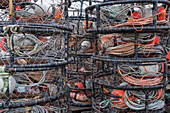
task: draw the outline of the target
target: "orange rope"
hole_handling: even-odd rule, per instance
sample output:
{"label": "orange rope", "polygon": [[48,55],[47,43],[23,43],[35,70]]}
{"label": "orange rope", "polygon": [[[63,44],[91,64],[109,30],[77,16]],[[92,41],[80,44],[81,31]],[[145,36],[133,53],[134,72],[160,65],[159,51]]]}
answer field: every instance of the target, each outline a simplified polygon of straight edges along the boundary
{"label": "orange rope", "polygon": [[[113,28],[118,27],[125,25],[133,25],[133,28],[137,31],[142,31],[143,29],[143,23],[145,25],[146,24],[150,24],[148,23],[152,22],[153,18],[154,17],[167,10],[167,8],[163,10],[157,14],[153,15],[149,17],[142,18],[138,19],[133,19],[133,14],[131,9],[129,9],[131,13],[131,17],[129,18],[127,22],[121,23],[114,26],[109,27],[109,28]],[[135,25],[141,25],[142,27],[140,30],[136,29]]]}
{"label": "orange rope", "polygon": [[[125,43],[134,45],[143,46],[144,46],[143,53],[145,57],[149,57],[151,50],[153,51],[153,49],[152,49],[155,43],[154,40],[151,45],[145,44],[138,44],[131,42],[117,41],[115,42],[117,43],[121,43],[121,44]],[[150,48],[148,55],[145,54],[145,50],[147,47],[151,47]]]}
{"label": "orange rope", "polygon": [[[122,75],[124,74],[120,74],[124,80],[128,82],[129,83],[133,84],[134,85],[147,86],[156,85],[160,83],[161,83],[161,82],[163,78],[163,76],[160,76],[152,75],[158,73],[160,71],[160,67],[157,71],[158,72],[153,73],[149,73],[149,75],[138,75],[132,74],[124,76]],[[146,79],[144,80],[142,79],[147,77],[151,79]],[[119,73],[119,70],[121,73],[121,70],[117,69]],[[150,78],[150,77],[154,77],[155,78]],[[134,76],[136,77],[132,77],[132,75]]]}

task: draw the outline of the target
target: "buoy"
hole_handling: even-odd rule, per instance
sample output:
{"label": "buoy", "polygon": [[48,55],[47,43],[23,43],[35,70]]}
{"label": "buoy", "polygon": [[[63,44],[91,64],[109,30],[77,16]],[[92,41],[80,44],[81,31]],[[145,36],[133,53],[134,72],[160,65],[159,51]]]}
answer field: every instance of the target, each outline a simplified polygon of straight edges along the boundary
{"label": "buoy", "polygon": [[[71,91],[75,91],[70,93],[70,97],[79,101],[87,101],[87,97],[84,93],[83,91],[79,90],[73,90]],[[74,83],[75,87],[78,88],[83,88],[83,84],[80,82],[76,82],[78,83]]]}
{"label": "buoy", "polygon": [[[56,19],[60,18],[62,16],[62,12],[60,7],[52,4],[54,4],[54,3],[50,1],[46,0],[39,0],[35,3],[38,4],[34,6],[35,8],[34,7],[34,12],[39,15],[41,15],[45,13],[47,13],[52,14],[55,18]],[[41,6],[41,8],[37,6],[37,5]]]}
{"label": "buoy", "polygon": [[[114,89],[111,94],[114,95],[116,95],[121,97],[123,98],[117,98],[118,100],[118,102],[112,102],[115,104],[119,104],[123,102],[124,102],[124,101],[123,97],[125,92],[122,90],[120,90]],[[110,99],[115,99],[115,97],[110,97]]]}
{"label": "buoy", "polygon": [[77,86],[77,88],[83,88],[83,84],[80,82],[74,83],[75,86]]}
{"label": "buoy", "polygon": [[170,50],[169,50],[167,55],[166,58],[166,59],[170,59]]}
{"label": "buoy", "polygon": [[[162,5],[161,7],[157,7],[158,8],[158,13],[160,13],[160,14],[158,15],[158,21],[162,21],[162,20],[165,20],[165,16],[166,16],[166,11]],[[161,12],[161,13],[160,12]]]}
{"label": "buoy", "polygon": [[20,65],[26,65],[27,63],[28,62],[24,59],[17,59],[17,63]]}
{"label": "buoy", "polygon": [[90,41],[83,41],[81,44],[81,48],[82,50],[86,50],[90,49],[91,45]]}
{"label": "buoy", "polygon": [[62,12],[59,6],[53,5],[55,9],[55,16],[54,14],[55,18],[56,19],[57,19],[61,17],[62,16]]}
{"label": "buoy", "polygon": [[37,38],[41,41],[46,42],[48,39],[46,37],[40,36]]}
{"label": "buoy", "polygon": [[[71,97],[79,101],[87,101],[87,96],[83,93],[78,93],[76,94],[75,92],[71,92],[70,95]],[[75,97],[76,95],[76,99]]]}
{"label": "buoy", "polygon": [[[16,86],[16,81],[14,77],[12,76],[11,75],[8,79],[9,83],[8,81],[9,85],[9,93],[13,93],[14,90]],[[0,75],[0,93],[3,94],[6,92],[3,92],[4,86],[4,82],[2,77]]]}

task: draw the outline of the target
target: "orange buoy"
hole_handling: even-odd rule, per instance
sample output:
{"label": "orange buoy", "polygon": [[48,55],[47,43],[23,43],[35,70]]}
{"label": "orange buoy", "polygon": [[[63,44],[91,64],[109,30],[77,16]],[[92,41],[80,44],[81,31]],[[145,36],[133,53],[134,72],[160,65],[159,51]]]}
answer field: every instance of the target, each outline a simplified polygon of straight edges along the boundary
{"label": "orange buoy", "polygon": [[[70,97],[71,97],[79,101],[87,101],[87,97],[81,90],[79,94],[78,92],[76,95],[76,92],[72,92],[70,93]],[[75,91],[74,89],[73,91]],[[75,98],[75,96],[76,96],[76,97]]]}
{"label": "orange buoy", "polygon": [[80,82],[74,83],[75,86],[77,86],[77,88],[83,88],[84,87],[82,83]]}
{"label": "orange buoy", "polygon": [[[125,92],[122,90],[120,90],[114,89],[111,94],[119,96],[123,97],[122,98],[117,98],[118,100],[118,102],[112,102],[115,104],[119,103],[118,104],[123,102],[125,100],[123,98]],[[115,97],[110,97],[110,99],[115,99]]]}
{"label": "orange buoy", "polygon": [[[72,97],[72,98],[77,100],[80,101],[87,101],[87,97],[84,93],[83,91],[79,90],[71,90],[76,92],[72,92],[70,93],[70,97]],[[80,82],[75,83],[73,84],[78,88],[83,88],[84,87],[82,83]]]}
{"label": "orange buoy", "polygon": [[[162,6],[161,7],[157,7],[158,8],[158,13],[160,13],[160,14],[158,15],[158,21],[165,20],[166,12],[165,8]],[[160,12],[161,12],[161,13]]]}

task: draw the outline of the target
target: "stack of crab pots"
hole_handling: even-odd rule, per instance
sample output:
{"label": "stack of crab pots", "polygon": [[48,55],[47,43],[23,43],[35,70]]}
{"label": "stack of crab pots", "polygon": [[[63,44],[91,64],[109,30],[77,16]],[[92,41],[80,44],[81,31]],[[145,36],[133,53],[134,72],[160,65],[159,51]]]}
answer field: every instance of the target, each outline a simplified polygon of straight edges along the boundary
{"label": "stack of crab pots", "polygon": [[48,112],[68,112],[67,97],[66,79],[66,68],[67,64],[71,61],[68,56],[68,37],[71,33],[72,29],[68,25],[68,4],[66,0],[63,4],[63,1],[32,0],[0,0],[0,11],[1,9],[0,18],[0,32],[1,37],[0,44],[0,105],[0,112],[30,112],[37,113]]}
{"label": "stack of crab pots", "polygon": [[[119,112],[153,112],[157,113],[160,112],[164,112],[165,105],[165,97],[169,95],[165,92],[168,81],[167,82],[168,58],[167,51],[164,50],[169,48],[168,47],[167,41],[164,41],[169,38],[169,27],[168,23],[169,19],[168,11],[170,4],[169,0],[123,0],[119,1],[113,1],[105,2],[89,6],[85,10],[86,16],[86,32],[88,33],[95,34],[93,35],[99,39],[95,45],[95,52],[96,54],[91,57],[93,65],[92,66],[92,102],[93,112],[102,112],[106,113]],[[96,18],[95,19],[94,23],[95,27],[89,28],[90,17]]]}
{"label": "stack of crab pots", "polygon": [[[69,10],[69,23],[70,25],[73,29],[72,35],[69,38],[69,56],[74,60],[70,63],[69,63],[67,71],[67,84],[69,88],[70,99],[69,100],[72,107],[73,111],[75,111],[74,108],[77,107],[79,108],[75,110],[79,112],[83,110],[91,107],[91,91],[92,87],[91,82],[91,56],[93,55],[94,49],[94,44],[96,40],[92,35],[93,34],[88,34],[85,32],[86,26],[85,15],[84,11],[85,7],[89,6],[88,4],[90,3],[86,2],[83,2],[83,0],[81,1],[72,1],[71,5],[68,10]],[[89,22],[89,27],[92,26],[92,22]]]}

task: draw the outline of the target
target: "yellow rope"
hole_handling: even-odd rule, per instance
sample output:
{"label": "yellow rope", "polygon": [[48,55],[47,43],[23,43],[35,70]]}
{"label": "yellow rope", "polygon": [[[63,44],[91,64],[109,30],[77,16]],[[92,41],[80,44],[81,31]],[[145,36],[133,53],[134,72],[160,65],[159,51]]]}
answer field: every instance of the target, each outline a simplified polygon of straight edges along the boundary
{"label": "yellow rope", "polygon": [[13,0],[9,0],[9,3],[10,15],[13,15],[14,14],[13,7]]}

